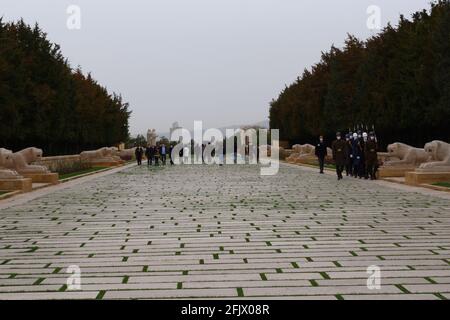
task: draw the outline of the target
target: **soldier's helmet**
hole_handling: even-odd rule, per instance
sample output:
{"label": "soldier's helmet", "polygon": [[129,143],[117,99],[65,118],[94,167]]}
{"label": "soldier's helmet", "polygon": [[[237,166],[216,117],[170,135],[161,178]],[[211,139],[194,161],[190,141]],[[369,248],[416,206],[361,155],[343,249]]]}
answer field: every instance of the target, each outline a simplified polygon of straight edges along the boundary
{"label": "soldier's helmet", "polygon": [[336,134],[336,136],[341,136],[341,133],[338,131]]}

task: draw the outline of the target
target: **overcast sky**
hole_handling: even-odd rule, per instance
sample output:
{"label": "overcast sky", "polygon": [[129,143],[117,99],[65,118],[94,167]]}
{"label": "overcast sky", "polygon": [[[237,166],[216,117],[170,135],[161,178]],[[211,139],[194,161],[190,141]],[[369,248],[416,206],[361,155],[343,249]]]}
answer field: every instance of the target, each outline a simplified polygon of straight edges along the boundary
{"label": "overcast sky", "polygon": [[[207,127],[221,127],[229,125],[254,123],[268,119],[269,103],[285,85],[291,83],[303,70],[319,60],[321,51],[326,50],[333,44],[341,46],[348,32],[364,39],[374,33],[366,27],[368,6],[377,4],[381,9],[381,22],[383,27],[389,22],[396,24],[400,13],[408,17],[414,12],[429,7],[429,0],[200,0],[0,0],[0,14],[6,20],[16,20],[22,17],[29,24],[38,22],[52,41],[61,45],[62,51],[73,67],[80,65],[85,72],[92,72],[95,79],[112,91],[120,93],[130,104],[133,112],[130,122],[131,134],[144,133],[150,127],[166,133],[174,120],[191,129],[195,120],[203,120]],[[67,7],[74,4],[81,8],[81,30],[67,29]]]}

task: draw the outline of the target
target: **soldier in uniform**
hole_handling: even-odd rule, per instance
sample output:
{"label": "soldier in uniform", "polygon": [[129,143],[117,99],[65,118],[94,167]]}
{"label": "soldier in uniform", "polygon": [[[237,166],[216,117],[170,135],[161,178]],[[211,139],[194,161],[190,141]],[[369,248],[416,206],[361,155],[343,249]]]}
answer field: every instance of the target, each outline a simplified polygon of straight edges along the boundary
{"label": "soldier in uniform", "polygon": [[340,132],[337,132],[336,136],[336,140],[334,141],[332,145],[333,159],[335,162],[336,168],[336,172],[339,180],[343,179],[342,172],[343,172],[346,161],[347,146],[346,141],[342,140]]}
{"label": "soldier in uniform", "polygon": [[356,178],[358,177],[360,167],[362,150],[361,149],[359,138],[357,133],[353,133],[353,140],[351,141],[352,147],[352,176]]}
{"label": "soldier in uniform", "polygon": [[362,133],[362,139],[361,137],[360,142],[362,153],[362,158],[360,168],[360,175],[359,173],[360,178],[364,177],[366,179],[370,178],[369,177],[367,170],[366,156],[365,153],[365,146],[368,140],[368,134],[365,132]]}
{"label": "soldier in uniform", "polygon": [[375,180],[376,178],[376,171],[378,160],[377,152],[378,146],[376,141],[375,140],[375,135],[372,131],[369,136],[369,140],[365,143],[365,149],[364,149],[366,164],[366,171],[368,175],[369,175],[371,180]]}
{"label": "soldier in uniform", "polygon": [[352,149],[351,140],[352,134],[350,133],[346,135],[347,152],[346,155],[346,164],[345,166],[346,176],[348,176],[352,174]]}

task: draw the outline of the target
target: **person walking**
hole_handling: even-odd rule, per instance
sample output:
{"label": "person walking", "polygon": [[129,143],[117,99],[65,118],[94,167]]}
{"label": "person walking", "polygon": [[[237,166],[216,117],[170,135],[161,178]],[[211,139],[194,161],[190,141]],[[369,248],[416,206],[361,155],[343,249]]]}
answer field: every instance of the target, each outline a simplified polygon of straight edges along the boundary
{"label": "person walking", "polygon": [[367,170],[366,157],[365,151],[366,147],[365,146],[368,141],[368,134],[365,132],[363,132],[362,137],[360,140],[360,144],[362,152],[360,168],[360,178],[368,179],[369,178]]}
{"label": "person walking", "polygon": [[135,151],[136,161],[137,159],[137,164],[140,166],[142,164],[142,160],[144,152],[143,148],[139,145],[136,149]]}
{"label": "person walking", "polygon": [[162,165],[166,165],[166,148],[165,144],[162,144],[160,148],[160,152]]}
{"label": "person walking", "polygon": [[376,172],[378,161],[378,157],[377,152],[378,146],[376,141],[375,140],[375,135],[372,131],[369,135],[369,139],[365,144],[365,148],[364,152],[365,152],[366,167],[366,171],[372,181],[376,179]]}
{"label": "person walking", "polygon": [[343,172],[346,161],[346,157],[347,147],[346,143],[341,137],[341,133],[337,132],[336,136],[336,140],[334,141],[332,145],[333,159],[335,162],[336,167],[336,171],[338,179],[339,180],[343,179],[342,172]]}
{"label": "person walking", "polygon": [[145,155],[147,159],[147,165],[150,166],[152,165],[152,148],[151,146],[147,146],[145,150]]}
{"label": "person walking", "polygon": [[327,148],[324,142],[324,140],[323,136],[321,136],[319,137],[319,141],[317,144],[315,148],[315,155],[317,156],[319,164],[320,172],[320,174],[324,174],[324,166],[325,158],[327,154]]}
{"label": "person walking", "polygon": [[159,160],[160,158],[159,149],[156,145],[154,148],[155,151],[154,156],[154,158],[155,166],[159,166]]}
{"label": "person walking", "polygon": [[347,147],[346,158],[346,162],[345,166],[346,176],[348,176],[352,175],[352,168],[353,164],[352,154],[352,144],[351,142],[352,134],[350,133],[346,135],[346,143]]}
{"label": "person walking", "polygon": [[351,141],[352,155],[352,176],[356,178],[358,178],[360,174],[360,167],[362,155],[362,151],[359,139],[357,133],[353,133],[353,140]]}
{"label": "person walking", "polygon": [[172,159],[173,146],[171,145],[169,145],[168,155],[169,154],[170,165],[174,165],[173,158]]}

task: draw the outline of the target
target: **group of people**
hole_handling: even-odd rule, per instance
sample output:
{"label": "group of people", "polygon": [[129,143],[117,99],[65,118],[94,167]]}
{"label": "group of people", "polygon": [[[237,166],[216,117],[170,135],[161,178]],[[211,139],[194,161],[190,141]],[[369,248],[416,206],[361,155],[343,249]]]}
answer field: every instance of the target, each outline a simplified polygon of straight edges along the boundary
{"label": "group of people", "polygon": [[[375,180],[376,178],[376,173],[378,169],[378,157],[377,152],[378,146],[376,136],[374,132],[368,133],[359,131],[355,133],[347,133],[344,139],[339,131],[337,132],[336,139],[331,145],[333,159],[335,162],[338,180],[343,179],[343,172],[346,171],[346,175],[362,179],[361,178]],[[327,148],[324,142],[323,136],[321,135],[315,149],[315,153],[319,160],[320,172],[323,174],[325,159],[327,152]]]}
{"label": "group of people", "polygon": [[[226,150],[226,145],[223,143],[212,144],[210,141],[206,144],[187,144],[183,147],[179,149],[178,153],[181,163],[191,163],[191,159],[196,164],[202,163],[207,164],[215,163],[213,158],[216,158],[217,163],[222,166],[225,160]],[[171,165],[174,165],[174,159],[172,159],[172,152],[174,148],[171,144],[168,147],[164,144],[159,144],[156,146],[148,146],[144,148],[140,145],[136,147],[135,152],[136,161],[138,165],[142,165],[142,160],[146,157],[148,166],[154,165],[158,166],[159,164],[166,165],[167,159],[169,159]],[[236,144],[234,146],[233,160],[236,164],[239,156]],[[245,157],[248,157],[250,153],[250,148],[247,144],[244,149]],[[259,160],[259,150],[253,145],[253,152]]]}
{"label": "group of people", "polygon": [[170,164],[172,165],[174,164],[171,157],[173,147],[171,145],[167,148],[165,144],[161,144],[156,146],[147,146],[145,149],[139,146],[135,149],[135,153],[136,159],[138,165],[142,165],[142,161],[145,154],[147,161],[148,166],[154,165],[158,167],[160,160],[162,165],[166,165],[167,159],[167,155],[169,156]]}

